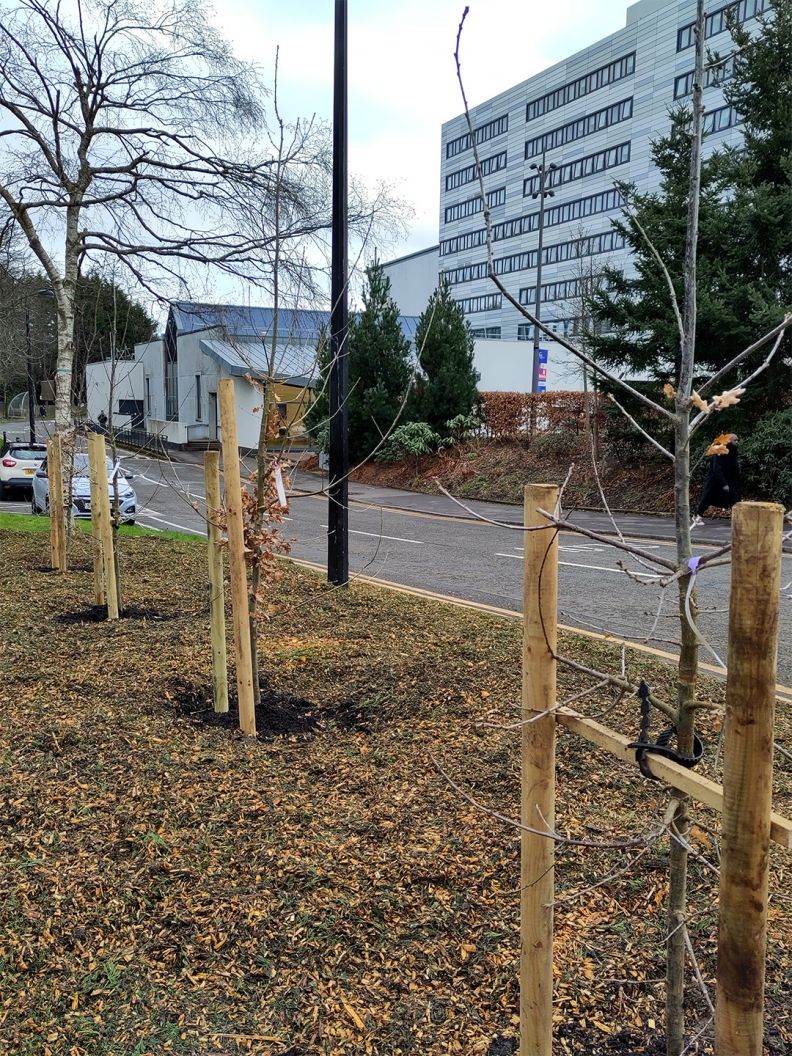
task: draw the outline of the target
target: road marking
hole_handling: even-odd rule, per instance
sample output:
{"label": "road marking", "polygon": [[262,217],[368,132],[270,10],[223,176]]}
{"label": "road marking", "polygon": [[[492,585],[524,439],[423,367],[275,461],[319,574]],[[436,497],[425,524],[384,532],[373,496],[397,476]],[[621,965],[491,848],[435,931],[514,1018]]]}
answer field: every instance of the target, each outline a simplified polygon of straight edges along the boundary
{"label": "road marking", "polygon": [[[394,537],[378,533],[373,533],[360,530],[349,529],[350,534],[358,534],[378,539],[382,539],[392,541],[397,541],[419,545],[426,545],[424,541],[399,537]],[[321,527],[327,529],[328,525],[322,523]]]}
{"label": "road marking", "polygon": [[[564,561],[558,561],[559,566],[579,568],[604,571],[622,575],[626,574],[624,570],[612,567]],[[634,570],[629,570],[631,575],[642,578],[653,579],[660,579],[664,577],[660,574],[652,574],[632,571]],[[496,552],[494,556],[499,556],[523,561],[524,557],[521,555]]]}
{"label": "road marking", "polygon": [[153,513],[147,511],[141,512],[137,515],[137,519],[144,517],[151,518],[176,529],[180,531],[205,537],[207,533],[198,529],[192,528],[169,521]]}

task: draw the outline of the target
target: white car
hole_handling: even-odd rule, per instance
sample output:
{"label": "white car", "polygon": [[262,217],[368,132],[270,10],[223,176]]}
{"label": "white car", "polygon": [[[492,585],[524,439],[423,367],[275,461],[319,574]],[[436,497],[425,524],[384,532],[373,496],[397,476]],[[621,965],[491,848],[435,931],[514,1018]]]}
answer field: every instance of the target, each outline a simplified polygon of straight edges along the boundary
{"label": "white car", "polygon": [[11,441],[0,457],[0,500],[7,498],[7,493],[13,489],[20,489],[30,490],[36,472],[46,457],[46,445],[34,443],[26,443],[22,441]]}
{"label": "white car", "polygon": [[[114,465],[111,459],[107,457],[106,462],[107,485],[112,509],[115,500],[113,476],[118,477],[119,509],[121,523],[134,524],[137,511],[138,502],[135,492],[128,483],[132,476],[123,472],[119,465]],[[72,483],[72,515],[76,518],[91,519],[91,507],[89,465],[89,459],[86,453],[77,452],[74,456]],[[31,511],[34,515],[49,512],[49,484],[46,460],[33,476]]]}

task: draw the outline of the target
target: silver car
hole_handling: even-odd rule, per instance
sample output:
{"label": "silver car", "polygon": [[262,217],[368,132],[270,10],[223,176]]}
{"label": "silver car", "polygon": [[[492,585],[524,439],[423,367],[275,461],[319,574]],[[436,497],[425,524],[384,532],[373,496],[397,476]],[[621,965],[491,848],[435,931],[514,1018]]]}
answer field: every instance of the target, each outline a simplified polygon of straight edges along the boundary
{"label": "silver car", "polygon": [[[115,499],[114,476],[118,477],[119,512],[121,523],[134,524],[138,507],[137,495],[128,482],[134,477],[123,472],[119,465],[114,465],[111,459],[106,458],[106,468],[108,491],[112,508]],[[75,518],[91,519],[91,505],[88,454],[79,452],[74,455],[72,482],[72,513]],[[49,509],[49,483],[46,459],[32,478],[31,513],[36,514],[47,513]]]}

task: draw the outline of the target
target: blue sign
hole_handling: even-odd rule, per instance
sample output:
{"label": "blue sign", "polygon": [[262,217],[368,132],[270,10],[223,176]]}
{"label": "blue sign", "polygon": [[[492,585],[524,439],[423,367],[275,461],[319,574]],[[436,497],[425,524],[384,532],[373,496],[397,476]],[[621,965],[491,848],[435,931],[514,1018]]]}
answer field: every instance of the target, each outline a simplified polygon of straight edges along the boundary
{"label": "blue sign", "polygon": [[537,385],[537,392],[542,393],[547,391],[546,388],[546,384],[540,381]]}
{"label": "blue sign", "polygon": [[548,350],[540,348],[538,351],[539,355],[538,362],[545,364],[548,362]]}

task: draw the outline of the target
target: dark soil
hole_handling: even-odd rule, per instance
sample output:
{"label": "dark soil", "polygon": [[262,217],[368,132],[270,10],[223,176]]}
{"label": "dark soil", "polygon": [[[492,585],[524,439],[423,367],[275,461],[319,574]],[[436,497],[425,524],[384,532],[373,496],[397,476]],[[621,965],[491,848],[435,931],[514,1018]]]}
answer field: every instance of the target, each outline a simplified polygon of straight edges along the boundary
{"label": "dark soil", "polygon": [[[364,732],[368,730],[365,705],[351,700],[320,704],[302,698],[280,693],[273,689],[266,675],[260,675],[260,703],[255,710],[257,738],[266,741],[281,737],[307,740],[331,725],[341,729]],[[238,697],[234,688],[229,687],[229,710],[225,713],[215,712],[212,690],[207,686],[195,685],[177,678],[166,691],[166,700],[176,715],[199,725],[237,731],[239,727]]]}
{"label": "dark soil", "polygon": [[[88,561],[83,563],[74,563],[68,565],[68,572],[89,572],[93,570],[93,565]],[[52,574],[58,570],[49,565],[39,565],[33,566],[33,570],[45,574]]]}
{"label": "dark soil", "polygon": [[[102,606],[93,605],[87,607],[62,613],[54,617],[55,622],[68,625],[73,624],[98,623],[107,622],[108,616],[106,605]],[[163,612],[155,608],[133,605],[129,605],[120,610],[120,618],[127,619],[161,622],[180,618],[178,614]]]}

